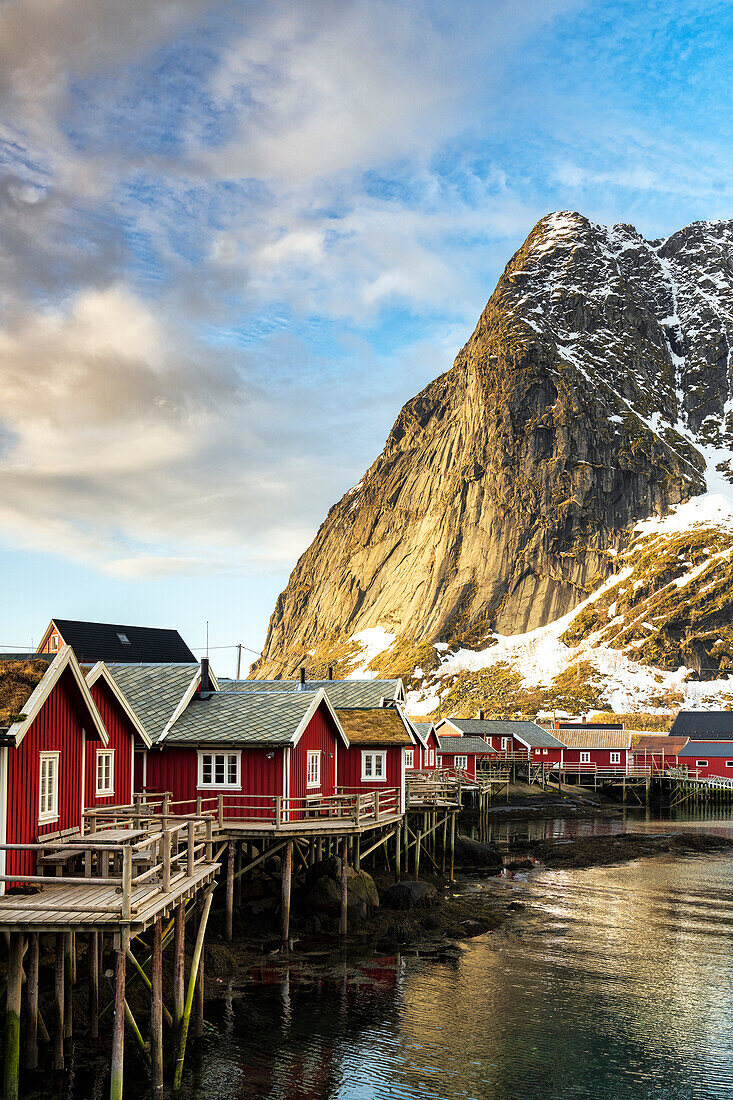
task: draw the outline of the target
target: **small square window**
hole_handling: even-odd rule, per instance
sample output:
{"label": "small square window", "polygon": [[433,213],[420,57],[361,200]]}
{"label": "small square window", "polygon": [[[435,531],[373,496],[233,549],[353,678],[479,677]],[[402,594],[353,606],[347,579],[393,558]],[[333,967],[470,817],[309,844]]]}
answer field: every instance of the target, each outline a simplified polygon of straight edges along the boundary
{"label": "small square window", "polygon": [[410,749],[405,749],[405,767],[410,769],[414,768],[414,750]]}
{"label": "small square window", "polygon": [[386,776],[386,752],[382,752],[362,751],[362,781],[369,781],[380,782],[385,780]]}
{"label": "small square window", "polygon": [[199,752],[199,787],[232,788],[239,788],[241,784],[240,776],[241,753]]}
{"label": "small square window", "polygon": [[123,633],[118,633],[117,636],[120,642],[124,645],[131,645],[130,641],[127,635]]}
{"label": "small square window", "polygon": [[312,788],[320,786],[321,782],[321,751],[312,750],[307,752],[307,787]]}
{"label": "small square window", "polygon": [[114,750],[110,750],[98,749],[96,757],[96,794],[99,796],[109,796],[114,794]]}

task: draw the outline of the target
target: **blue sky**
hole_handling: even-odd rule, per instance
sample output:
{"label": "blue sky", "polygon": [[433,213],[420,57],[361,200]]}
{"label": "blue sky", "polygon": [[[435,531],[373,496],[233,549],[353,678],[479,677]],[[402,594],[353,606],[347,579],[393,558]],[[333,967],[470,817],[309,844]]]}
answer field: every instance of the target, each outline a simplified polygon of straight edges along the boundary
{"label": "blue sky", "polygon": [[[275,598],[329,508],[376,457],[403,402],[449,365],[472,329],[505,263],[538,219],[552,209],[576,209],[603,223],[631,222],[647,237],[664,236],[694,220],[730,216],[733,7],[727,2],[656,2],[364,0],[217,3],[204,0],[3,0],[0,4],[0,562],[5,580],[0,646],[29,645],[52,615],[177,626],[192,646],[203,646],[208,619],[212,646],[261,645]],[[217,664],[231,670],[231,650],[221,649]]]}

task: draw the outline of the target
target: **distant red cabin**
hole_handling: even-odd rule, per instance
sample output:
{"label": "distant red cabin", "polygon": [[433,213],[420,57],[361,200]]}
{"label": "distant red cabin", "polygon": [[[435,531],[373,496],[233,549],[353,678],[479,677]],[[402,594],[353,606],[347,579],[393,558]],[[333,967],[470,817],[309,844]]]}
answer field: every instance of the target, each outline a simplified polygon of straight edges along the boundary
{"label": "distant red cabin", "polygon": [[100,662],[87,675],[87,682],[108,735],[108,745],[103,745],[99,742],[87,742],[85,765],[85,808],[89,809],[112,805],[128,805],[132,803],[135,786],[134,767],[136,744],[149,749],[151,741],[106,666]]}
{"label": "distant red cabin", "polygon": [[700,776],[715,776],[733,778],[733,741],[716,740],[707,742],[690,740],[680,752],[678,756],[678,765],[686,768]]}
{"label": "distant red cabin", "polygon": [[395,789],[399,792],[399,805],[396,812],[405,812],[406,754],[412,753],[413,766],[419,742],[399,707],[337,709],[337,715],[349,741],[349,748],[340,754],[338,769],[338,784],[341,789],[373,791]]}

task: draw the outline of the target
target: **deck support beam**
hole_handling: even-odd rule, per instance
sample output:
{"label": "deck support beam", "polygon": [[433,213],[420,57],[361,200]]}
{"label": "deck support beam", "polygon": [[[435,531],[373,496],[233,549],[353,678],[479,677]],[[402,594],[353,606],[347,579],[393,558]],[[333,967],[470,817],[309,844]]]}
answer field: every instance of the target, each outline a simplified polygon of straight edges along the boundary
{"label": "deck support beam", "polygon": [[20,1024],[23,965],[24,935],[19,932],[11,933],[8,964],[5,1046],[4,1089],[5,1100],[17,1100],[19,1092],[20,1048]]}
{"label": "deck support beam", "polygon": [[74,973],[74,938],[73,933],[68,932],[64,934],[64,1039],[70,1042],[73,1036],[73,995]]}
{"label": "deck support beam", "polygon": [[88,970],[88,998],[89,1032],[91,1038],[98,1038],[99,1029],[98,1025],[99,1013],[99,934],[96,930],[89,935],[87,966]]}
{"label": "deck support beam", "polygon": [[210,887],[207,891],[199,924],[187,989],[181,1025],[173,1085],[173,1094],[180,1092],[190,1018],[193,1002],[195,985],[202,953],[207,922],[211,906],[214,888]]}
{"label": "deck support beam", "polygon": [[30,933],[29,940],[27,977],[25,1058],[25,1069],[34,1070],[38,1068],[38,1009],[39,975],[40,933]]}
{"label": "deck support beam", "polygon": [[163,998],[162,941],[163,937],[162,918],[158,917],[153,924],[152,935],[151,974],[151,1004],[150,1029],[151,1073],[152,1093],[154,1100],[160,1100],[163,1094]]}
{"label": "deck support beam", "polygon": [[175,1029],[180,1029],[183,1016],[184,1002],[184,974],[185,960],[184,949],[185,927],[185,910],[184,903],[182,902],[177,905],[175,912],[173,961],[173,1018]]}
{"label": "deck support beam", "polygon": [[340,893],[340,910],[339,933],[340,937],[345,937],[347,933],[347,927],[348,919],[347,915],[348,907],[348,837],[343,837],[341,843]]}
{"label": "deck support beam", "polygon": [[110,1100],[122,1100],[123,1088],[124,1037],[126,1009],[125,991],[126,969],[126,950],[129,940],[129,933],[126,931],[115,937],[114,952],[114,1006],[110,1088]]}
{"label": "deck support beam", "polygon": [[54,974],[55,1029],[54,1040],[54,1067],[57,1073],[63,1072],[64,1068],[64,1007],[65,1003],[64,988],[64,933],[57,933],[55,945]]}
{"label": "deck support beam", "polygon": [[231,942],[233,938],[234,882],[235,846],[234,840],[229,840],[227,847],[227,864],[226,887],[225,912],[225,938],[227,942]]}
{"label": "deck support beam", "polygon": [[293,851],[293,841],[287,841],[282,858],[281,904],[281,932],[282,944],[285,951],[289,950],[290,920],[292,873]]}
{"label": "deck support beam", "polygon": [[450,839],[450,881],[455,882],[454,873],[455,847],[456,821],[456,814],[454,810],[451,814]]}

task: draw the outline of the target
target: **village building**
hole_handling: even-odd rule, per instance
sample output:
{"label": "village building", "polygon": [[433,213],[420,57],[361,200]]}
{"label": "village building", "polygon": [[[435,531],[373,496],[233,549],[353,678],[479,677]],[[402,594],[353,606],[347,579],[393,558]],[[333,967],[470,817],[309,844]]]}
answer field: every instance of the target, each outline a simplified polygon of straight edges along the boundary
{"label": "village building", "polygon": [[627,771],[633,764],[633,755],[631,749],[631,734],[621,728],[616,728],[600,725],[588,724],[571,726],[566,724],[557,732],[557,736],[564,744],[562,760],[563,768],[570,770],[574,768],[584,769],[619,770]]}
{"label": "village building", "polygon": [[437,758],[437,766],[441,769],[450,769],[464,773],[472,779],[476,779],[477,758],[483,758],[491,755],[491,747],[487,741],[480,737],[468,734],[459,736],[445,736],[438,733],[439,754]]}
{"label": "village building", "polygon": [[86,680],[108,736],[108,743],[104,745],[98,741],[87,741],[85,763],[85,809],[113,806],[132,804],[135,788],[135,748],[145,751],[151,747],[151,739],[105,664],[99,661],[86,675]]}
{"label": "village building", "polygon": [[675,719],[670,731],[671,736],[686,737],[693,741],[710,741],[720,739],[726,741],[733,741],[733,711],[680,711]]}
{"label": "village building", "polygon": [[528,720],[510,719],[487,719],[480,717],[472,719],[461,719],[455,718],[445,719],[436,726],[438,736],[474,736],[484,738],[495,754],[528,757],[537,762],[558,763],[562,760],[563,742],[557,736],[536,723]]}
{"label": "village building", "polygon": [[340,754],[338,766],[338,786],[346,791],[394,788],[400,792],[399,812],[404,813],[406,798],[406,776],[408,753],[412,769],[419,742],[401,708],[395,706],[370,708],[338,708],[336,713],[349,741],[348,750]]}
{"label": "village building", "polygon": [[[86,743],[106,748],[109,743],[108,735],[72,649],[65,646],[53,660],[0,661],[0,844],[34,844],[42,837],[79,829],[85,804]],[[0,874],[35,874],[35,851],[0,851]],[[4,893],[5,882],[0,882],[0,892]]]}
{"label": "village building", "polygon": [[80,664],[93,664],[99,661],[130,663],[194,663],[196,659],[177,630],[91,622],[63,619],[52,619],[37,649],[38,653],[56,654],[65,644],[71,646]]}
{"label": "village building", "polygon": [[680,767],[685,768],[701,777],[710,776],[726,777],[733,780],[733,740],[727,741],[720,738],[708,741],[690,739],[678,754],[677,761]]}
{"label": "village building", "polygon": [[679,754],[687,745],[690,738],[659,734],[637,733],[631,732],[631,745],[634,767],[650,767],[653,773],[664,773],[668,768],[677,767]]}
{"label": "village building", "polygon": [[421,723],[410,720],[411,726],[418,740],[418,744],[412,761],[407,766],[416,770],[431,770],[437,768],[437,757],[439,750],[438,737],[433,723]]}

